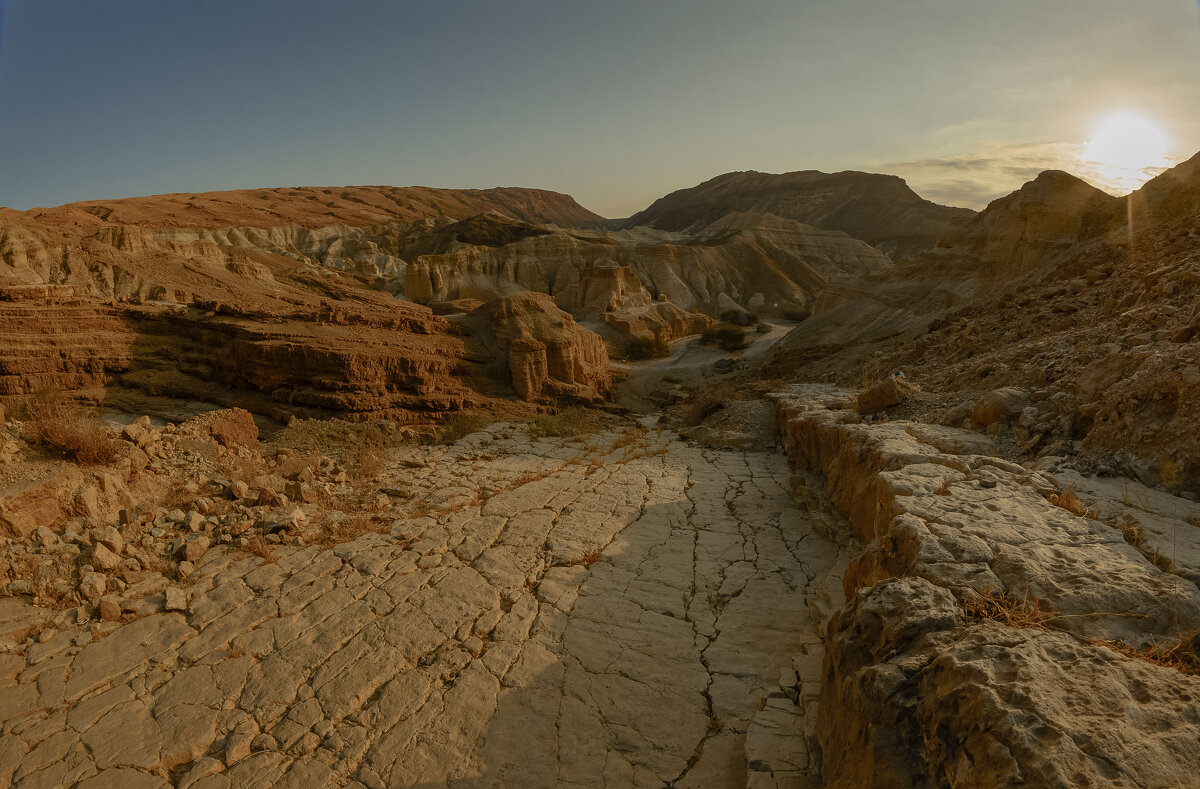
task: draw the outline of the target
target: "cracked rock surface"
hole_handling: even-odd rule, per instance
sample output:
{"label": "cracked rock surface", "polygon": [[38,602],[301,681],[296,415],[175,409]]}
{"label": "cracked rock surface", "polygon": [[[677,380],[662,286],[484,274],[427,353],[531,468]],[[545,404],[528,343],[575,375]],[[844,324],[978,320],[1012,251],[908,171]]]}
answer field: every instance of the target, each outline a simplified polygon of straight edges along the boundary
{"label": "cracked rock surface", "polygon": [[716,451],[650,433],[631,445],[601,455],[578,440],[482,440],[488,451],[463,461],[442,450],[425,465],[407,464],[414,481],[455,501],[452,480],[489,477],[489,466],[527,473],[485,495],[423,514],[398,513],[390,528],[337,544],[280,545],[269,560],[218,546],[203,556],[183,587],[186,605],[106,629],[66,628],[29,647],[0,654],[0,783],[24,788],[66,785],[128,787],[368,786],[816,786],[815,722],[822,649],[813,614],[841,585],[838,547],[823,537],[819,514],[793,501],[787,461],[777,452]]}

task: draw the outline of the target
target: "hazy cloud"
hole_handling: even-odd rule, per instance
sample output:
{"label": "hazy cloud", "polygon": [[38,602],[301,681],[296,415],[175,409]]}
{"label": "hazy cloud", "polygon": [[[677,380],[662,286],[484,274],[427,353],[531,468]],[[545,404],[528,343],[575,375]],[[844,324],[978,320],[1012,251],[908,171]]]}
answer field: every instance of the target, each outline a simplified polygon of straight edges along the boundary
{"label": "hazy cloud", "polygon": [[1098,163],[1084,160],[1084,143],[1016,143],[990,146],[985,150],[963,155],[906,161],[873,163],[871,169],[904,177],[919,194],[935,202],[981,209],[994,199],[1010,193],[1045,170],[1064,170],[1114,195],[1125,194],[1140,183],[1163,171],[1164,167],[1149,168],[1137,173],[1115,172]]}

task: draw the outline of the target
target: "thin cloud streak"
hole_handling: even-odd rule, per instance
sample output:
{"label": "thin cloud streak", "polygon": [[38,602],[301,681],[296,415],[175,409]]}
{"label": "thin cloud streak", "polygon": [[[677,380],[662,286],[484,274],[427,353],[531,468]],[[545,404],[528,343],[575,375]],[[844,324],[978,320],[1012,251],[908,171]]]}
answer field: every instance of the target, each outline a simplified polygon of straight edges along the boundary
{"label": "thin cloud streak", "polygon": [[[872,169],[901,176],[921,195],[936,202],[981,209],[993,200],[1010,193],[1046,170],[1061,170],[1072,174],[1108,193],[1119,196],[1127,193],[1141,183],[1165,171],[1169,167],[1150,167],[1134,173],[1126,172],[1117,173],[1097,162],[1084,159],[1085,143],[1015,143],[990,146],[980,151],[962,155],[905,161],[872,163]],[[1177,158],[1170,162],[1171,167],[1182,160]]]}

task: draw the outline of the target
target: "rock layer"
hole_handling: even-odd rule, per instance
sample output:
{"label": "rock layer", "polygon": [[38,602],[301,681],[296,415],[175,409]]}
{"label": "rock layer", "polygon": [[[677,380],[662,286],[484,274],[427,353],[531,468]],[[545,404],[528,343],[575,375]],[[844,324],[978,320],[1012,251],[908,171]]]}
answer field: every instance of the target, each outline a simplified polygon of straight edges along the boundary
{"label": "rock layer", "polygon": [[[857,424],[848,393],[812,388],[776,400],[789,458],[797,468],[828,475],[829,496],[865,548],[844,574],[847,605],[829,624],[819,723],[825,786],[1060,786],[1086,783],[1113,786],[1186,785],[1200,760],[1194,741],[1200,680],[1114,652],[1095,639],[1116,639],[1135,646],[1177,634],[1183,623],[1200,621],[1200,589],[1185,579],[1161,571],[1125,542],[1118,530],[1054,505],[1045,496],[1058,490],[1053,480],[992,457],[971,454],[970,432],[897,422],[876,425]],[[963,605],[983,595],[1033,602],[1048,612],[1045,626],[1022,629],[966,616]]]}

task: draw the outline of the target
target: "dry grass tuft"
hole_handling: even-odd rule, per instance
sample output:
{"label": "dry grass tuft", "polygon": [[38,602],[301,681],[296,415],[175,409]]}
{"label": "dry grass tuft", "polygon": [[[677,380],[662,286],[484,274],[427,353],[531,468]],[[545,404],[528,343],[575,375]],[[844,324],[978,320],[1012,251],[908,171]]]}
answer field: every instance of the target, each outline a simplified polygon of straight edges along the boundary
{"label": "dry grass tuft", "polygon": [[1089,517],[1095,517],[1121,533],[1125,541],[1159,569],[1164,572],[1175,573],[1177,568],[1174,561],[1160,553],[1157,549],[1147,543],[1143,526],[1130,516],[1120,517],[1114,514],[1107,517],[1100,517],[1098,513],[1089,513]]}
{"label": "dry grass tuft", "polygon": [[557,414],[545,414],[537,416],[530,424],[530,434],[532,438],[547,437],[568,437],[580,435],[592,435],[604,430],[604,421],[600,412],[587,408],[574,406],[560,410]]}
{"label": "dry grass tuft", "polygon": [[54,453],[87,465],[108,465],[116,462],[121,456],[121,444],[102,423],[94,411],[66,398],[60,391],[45,389],[29,398],[24,405],[27,422],[25,428],[27,438]]}
{"label": "dry grass tuft", "polygon": [[433,439],[433,443],[446,445],[453,444],[465,437],[486,427],[490,421],[486,416],[459,412],[448,415],[441,425],[437,427]]}
{"label": "dry grass tuft", "polygon": [[1200,674],[1200,630],[1195,630],[1183,635],[1175,644],[1163,646],[1152,644],[1140,650],[1122,642],[1103,639],[1090,639],[1088,643],[1107,647],[1120,654],[1171,668],[1185,674]]}
{"label": "dry grass tuft", "polygon": [[573,567],[577,566],[590,567],[602,558],[603,549],[598,548],[575,559],[554,564],[557,567]]}
{"label": "dry grass tuft", "polygon": [[632,446],[642,439],[647,433],[646,429],[641,427],[634,427],[626,430],[615,440],[610,448],[610,452],[619,449]]}
{"label": "dry grass tuft", "polygon": [[1048,494],[1047,499],[1051,503],[1072,513],[1078,516],[1085,517],[1094,517],[1094,514],[1090,513],[1082,502],[1072,490],[1069,483],[1059,494]]}
{"label": "dry grass tuft", "polygon": [[370,514],[360,514],[343,520],[324,530],[317,538],[323,545],[330,546],[352,541],[365,534],[372,533],[379,533],[387,531],[392,520],[391,518]]}
{"label": "dry grass tuft", "polygon": [[275,558],[272,551],[272,547],[261,535],[250,538],[245,548],[247,552],[262,558],[268,563],[274,561]]}
{"label": "dry grass tuft", "polygon": [[978,593],[978,597],[964,601],[962,605],[965,614],[971,618],[997,621],[1010,626],[1023,628],[1046,627],[1056,616],[1054,612],[1042,606],[1039,600],[1035,598],[1032,602],[1028,600],[1009,599],[1001,594],[993,592]]}

